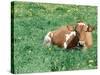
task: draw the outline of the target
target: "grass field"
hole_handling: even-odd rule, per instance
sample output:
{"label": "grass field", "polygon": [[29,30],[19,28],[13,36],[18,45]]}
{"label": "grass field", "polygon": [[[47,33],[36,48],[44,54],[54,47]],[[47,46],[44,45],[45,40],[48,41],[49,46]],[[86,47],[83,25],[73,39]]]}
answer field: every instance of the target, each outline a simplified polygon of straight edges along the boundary
{"label": "grass field", "polygon": [[20,73],[39,72],[43,72],[58,71],[77,70],[93,69],[97,68],[97,30],[96,28],[93,32],[93,47],[89,49],[87,49],[87,52],[82,52],[81,50],[71,49],[68,51],[67,49],[65,50],[61,48],[54,46],[46,48],[43,45],[43,39],[47,32],[55,29],[58,27],[65,25],[70,24],[74,25],[78,20],[82,20],[86,23],[88,24],[88,23],[96,27],[97,27],[97,10],[95,6],[83,6],[69,5],[51,4],[46,4],[32,3],[18,2],[14,2],[14,12],[12,10],[12,14],[14,13],[14,69],[14,73]]}

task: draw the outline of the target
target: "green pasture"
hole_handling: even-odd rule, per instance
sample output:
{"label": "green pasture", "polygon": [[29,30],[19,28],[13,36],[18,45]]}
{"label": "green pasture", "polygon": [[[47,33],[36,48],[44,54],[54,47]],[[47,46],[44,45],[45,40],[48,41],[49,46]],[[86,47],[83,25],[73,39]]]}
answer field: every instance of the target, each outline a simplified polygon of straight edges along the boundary
{"label": "green pasture", "polygon": [[[14,58],[14,73],[22,73],[39,72],[43,72],[60,71],[81,70],[90,69],[96,69],[97,67],[97,10],[96,6],[83,6],[73,5],[55,4],[46,4],[36,3],[18,2],[14,2],[14,6],[13,5],[12,8],[14,7],[14,10],[15,11],[11,10],[14,17]],[[75,25],[77,21],[82,20],[83,20],[85,23],[90,24],[93,26],[95,26],[95,30],[93,32],[93,44],[92,48],[86,50],[88,51],[84,52],[80,49],[81,50],[71,49],[67,50],[69,49],[64,50],[63,48],[59,48],[56,46],[44,47],[43,44],[43,39],[47,32],[54,30],[59,27],[65,25],[72,24],[70,25]]]}

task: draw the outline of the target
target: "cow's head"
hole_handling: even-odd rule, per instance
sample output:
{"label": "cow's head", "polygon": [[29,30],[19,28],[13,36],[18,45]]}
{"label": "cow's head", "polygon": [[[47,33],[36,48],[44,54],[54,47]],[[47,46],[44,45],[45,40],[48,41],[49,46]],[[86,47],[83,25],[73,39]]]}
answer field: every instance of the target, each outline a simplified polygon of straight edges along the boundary
{"label": "cow's head", "polygon": [[76,30],[79,35],[79,46],[84,47],[85,45],[86,40],[86,36],[88,36],[87,32],[88,34],[88,32],[91,33],[94,29],[95,28],[90,25],[88,24],[89,25],[84,24],[86,23],[80,22],[76,25]]}

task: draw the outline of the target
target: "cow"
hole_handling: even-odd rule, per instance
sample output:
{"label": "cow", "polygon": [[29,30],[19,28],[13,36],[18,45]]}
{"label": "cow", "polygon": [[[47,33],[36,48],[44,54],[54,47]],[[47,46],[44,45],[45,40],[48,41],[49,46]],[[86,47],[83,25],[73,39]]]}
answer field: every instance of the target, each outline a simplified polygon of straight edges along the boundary
{"label": "cow", "polygon": [[93,42],[92,33],[93,29],[94,31],[94,27],[91,26],[84,23],[84,22],[81,21],[76,24],[78,25],[73,26],[71,25],[63,26],[53,31],[48,32],[45,37],[44,40],[44,45],[48,46],[53,45],[58,45],[56,46],[61,47],[65,49],[69,49],[77,47],[85,48],[89,48],[92,47]]}

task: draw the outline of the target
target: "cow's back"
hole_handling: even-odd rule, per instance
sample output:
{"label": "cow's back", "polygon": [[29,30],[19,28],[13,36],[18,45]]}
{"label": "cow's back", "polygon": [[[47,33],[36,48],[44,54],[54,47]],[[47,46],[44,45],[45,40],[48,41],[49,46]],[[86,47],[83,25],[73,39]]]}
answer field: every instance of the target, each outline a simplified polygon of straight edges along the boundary
{"label": "cow's back", "polygon": [[63,27],[55,31],[53,31],[52,43],[59,46],[59,47],[63,47],[64,41],[65,43],[65,37],[66,39],[65,35],[67,32],[66,27]]}

